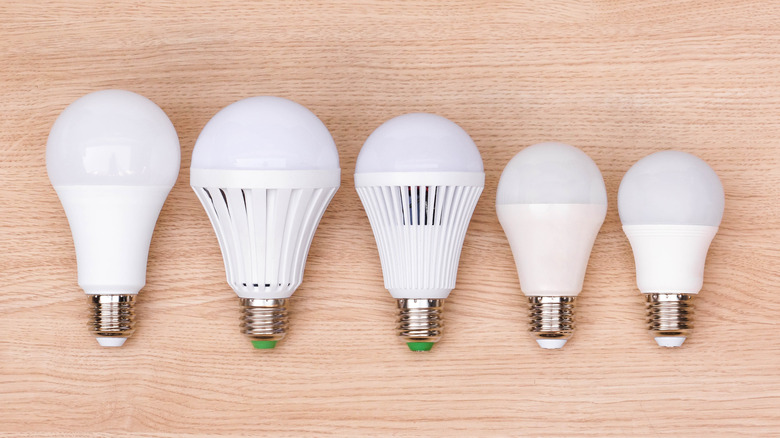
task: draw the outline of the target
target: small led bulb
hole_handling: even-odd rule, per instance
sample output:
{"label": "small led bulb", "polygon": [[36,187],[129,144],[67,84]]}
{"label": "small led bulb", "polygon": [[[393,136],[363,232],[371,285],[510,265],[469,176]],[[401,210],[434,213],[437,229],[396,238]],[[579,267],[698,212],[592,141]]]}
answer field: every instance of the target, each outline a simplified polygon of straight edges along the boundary
{"label": "small led bulb", "polygon": [[702,289],[705,260],[708,250],[722,220],[725,202],[724,191],[718,176],[708,164],[694,155],[678,151],[662,151],[650,155],[640,160],[629,169],[621,182],[618,195],[618,208],[624,231],[628,238],[634,253],[638,288],[646,296],[648,325],[658,345],[665,347],[680,347],[693,327],[693,297]]}

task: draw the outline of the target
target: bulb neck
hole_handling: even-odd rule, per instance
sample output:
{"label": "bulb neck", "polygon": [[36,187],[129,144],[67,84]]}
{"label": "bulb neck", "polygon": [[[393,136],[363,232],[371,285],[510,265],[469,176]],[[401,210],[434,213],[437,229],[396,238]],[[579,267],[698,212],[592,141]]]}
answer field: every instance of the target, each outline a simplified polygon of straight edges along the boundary
{"label": "bulb neck", "polygon": [[407,343],[411,351],[429,351],[435,343],[440,340],[443,330],[443,322],[442,318],[444,299],[398,299],[397,304],[399,311],[397,331],[402,340]]}
{"label": "bulb neck", "polygon": [[574,317],[576,297],[570,296],[534,296],[528,297],[529,305],[529,331],[541,347],[547,349],[555,349],[562,348],[571,337],[575,328]]}
{"label": "bulb neck", "polygon": [[88,295],[88,301],[92,315],[91,321],[88,322],[88,329],[98,338],[128,338],[135,332],[135,314],[134,307],[136,299],[136,295]]}
{"label": "bulb neck", "polygon": [[635,263],[638,289],[644,293],[659,293],[659,291],[676,291],[684,293],[696,293],[702,289],[706,257],[710,245],[718,230],[717,226],[685,225],[624,225],[623,229],[632,247]]}
{"label": "bulb neck", "polygon": [[694,309],[693,302],[694,294],[664,293],[648,293],[646,297],[647,321],[649,330],[660,346],[675,347],[682,345],[683,341],[688,337],[693,326]]}
{"label": "bulb neck", "polygon": [[268,299],[240,298],[241,312],[240,322],[241,332],[249,338],[256,349],[270,349],[275,348],[277,342],[281,340],[286,336],[289,320],[288,316],[287,299]]}

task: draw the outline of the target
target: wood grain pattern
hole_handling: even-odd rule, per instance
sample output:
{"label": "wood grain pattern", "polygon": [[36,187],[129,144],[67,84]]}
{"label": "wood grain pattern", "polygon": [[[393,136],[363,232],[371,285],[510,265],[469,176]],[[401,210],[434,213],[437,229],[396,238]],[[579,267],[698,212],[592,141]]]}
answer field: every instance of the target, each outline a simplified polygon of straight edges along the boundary
{"label": "wood grain pattern", "polygon": [[[780,261],[780,3],[759,1],[407,1],[403,2],[87,1],[7,2],[0,6],[0,435],[31,437],[161,437],[270,435],[313,436],[759,436],[780,435],[780,296],[777,292]],[[315,237],[303,286],[295,295],[292,333],[275,352],[255,352],[237,330],[237,300],[227,285],[215,236],[188,182],[189,158],[199,130],[218,109],[241,98],[264,94],[286,96],[311,108],[331,130],[341,153],[344,180]],[[169,114],[181,137],[182,173],[162,212],[151,248],[147,285],[139,298],[139,329],[123,349],[101,350],[85,329],[86,303],[76,284],[75,258],[67,222],[45,173],[44,146],[53,120],[66,105],[87,92],[108,87],[130,89],[151,98]],[[488,180],[466,240],[457,286],[447,303],[447,333],[431,355],[409,353],[393,335],[394,303],[383,287],[375,242],[350,178],[361,143],[383,120],[409,111],[433,111],[456,121],[470,133],[482,151]],[[545,140],[560,140],[582,147],[602,168],[609,194],[609,214],[594,248],[579,307],[577,334],[562,352],[541,351],[525,332],[525,310],[509,249],[494,213],[495,187],[502,167],[522,147]],[[693,336],[678,350],[660,350],[645,331],[643,301],[635,286],[632,255],[620,228],[615,201],[620,178],[635,160],[668,147],[693,152],[708,161],[721,176],[727,195],[725,220],[711,248]]]}

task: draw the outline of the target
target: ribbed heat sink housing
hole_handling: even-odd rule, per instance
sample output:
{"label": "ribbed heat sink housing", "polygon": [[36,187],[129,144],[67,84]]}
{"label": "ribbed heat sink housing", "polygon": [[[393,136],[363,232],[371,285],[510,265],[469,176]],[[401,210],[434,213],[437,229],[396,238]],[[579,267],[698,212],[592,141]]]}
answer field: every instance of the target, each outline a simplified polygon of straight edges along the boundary
{"label": "ribbed heat sink housing", "polygon": [[357,191],[366,211],[377,242],[386,288],[397,298],[445,298],[455,286],[460,255],[468,226],[483,187],[473,186],[358,186]]}
{"label": "ribbed heat sink housing", "polygon": [[324,212],[338,188],[285,189],[198,187],[195,190],[206,211],[215,230],[223,256],[228,283],[241,298],[288,298],[301,285],[306,261],[314,234]]}

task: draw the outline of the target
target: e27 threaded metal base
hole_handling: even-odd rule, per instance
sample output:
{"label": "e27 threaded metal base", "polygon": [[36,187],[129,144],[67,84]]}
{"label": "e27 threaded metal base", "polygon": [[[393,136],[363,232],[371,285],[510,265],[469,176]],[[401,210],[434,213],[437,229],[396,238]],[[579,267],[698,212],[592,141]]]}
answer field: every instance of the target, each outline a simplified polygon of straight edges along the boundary
{"label": "e27 threaded metal base", "polygon": [[574,322],[574,314],[576,301],[576,297],[568,296],[534,296],[528,297],[529,303],[529,322],[530,326],[529,330],[532,336],[538,340],[557,340],[566,341],[572,336],[575,325]]}
{"label": "e27 threaded metal base", "polygon": [[688,336],[693,326],[693,315],[694,311],[692,294],[674,294],[652,293],[646,295],[646,303],[648,328],[653,336],[657,338],[662,337],[679,337],[684,338]]}
{"label": "e27 threaded metal base", "polygon": [[444,299],[398,299],[397,303],[399,310],[398,323],[397,330],[399,335],[405,343],[434,343],[439,341],[441,337],[443,329],[443,321],[442,316]]}
{"label": "e27 threaded metal base", "polygon": [[264,341],[273,342],[282,340],[285,336],[288,328],[288,318],[287,299],[262,299],[240,298],[241,312],[240,322],[241,332],[253,341]]}
{"label": "e27 threaded metal base", "polygon": [[97,337],[117,337],[126,338],[131,336],[135,330],[135,318],[134,307],[136,295],[90,295],[87,300],[90,305],[92,316],[91,320],[87,325],[89,330]]}

